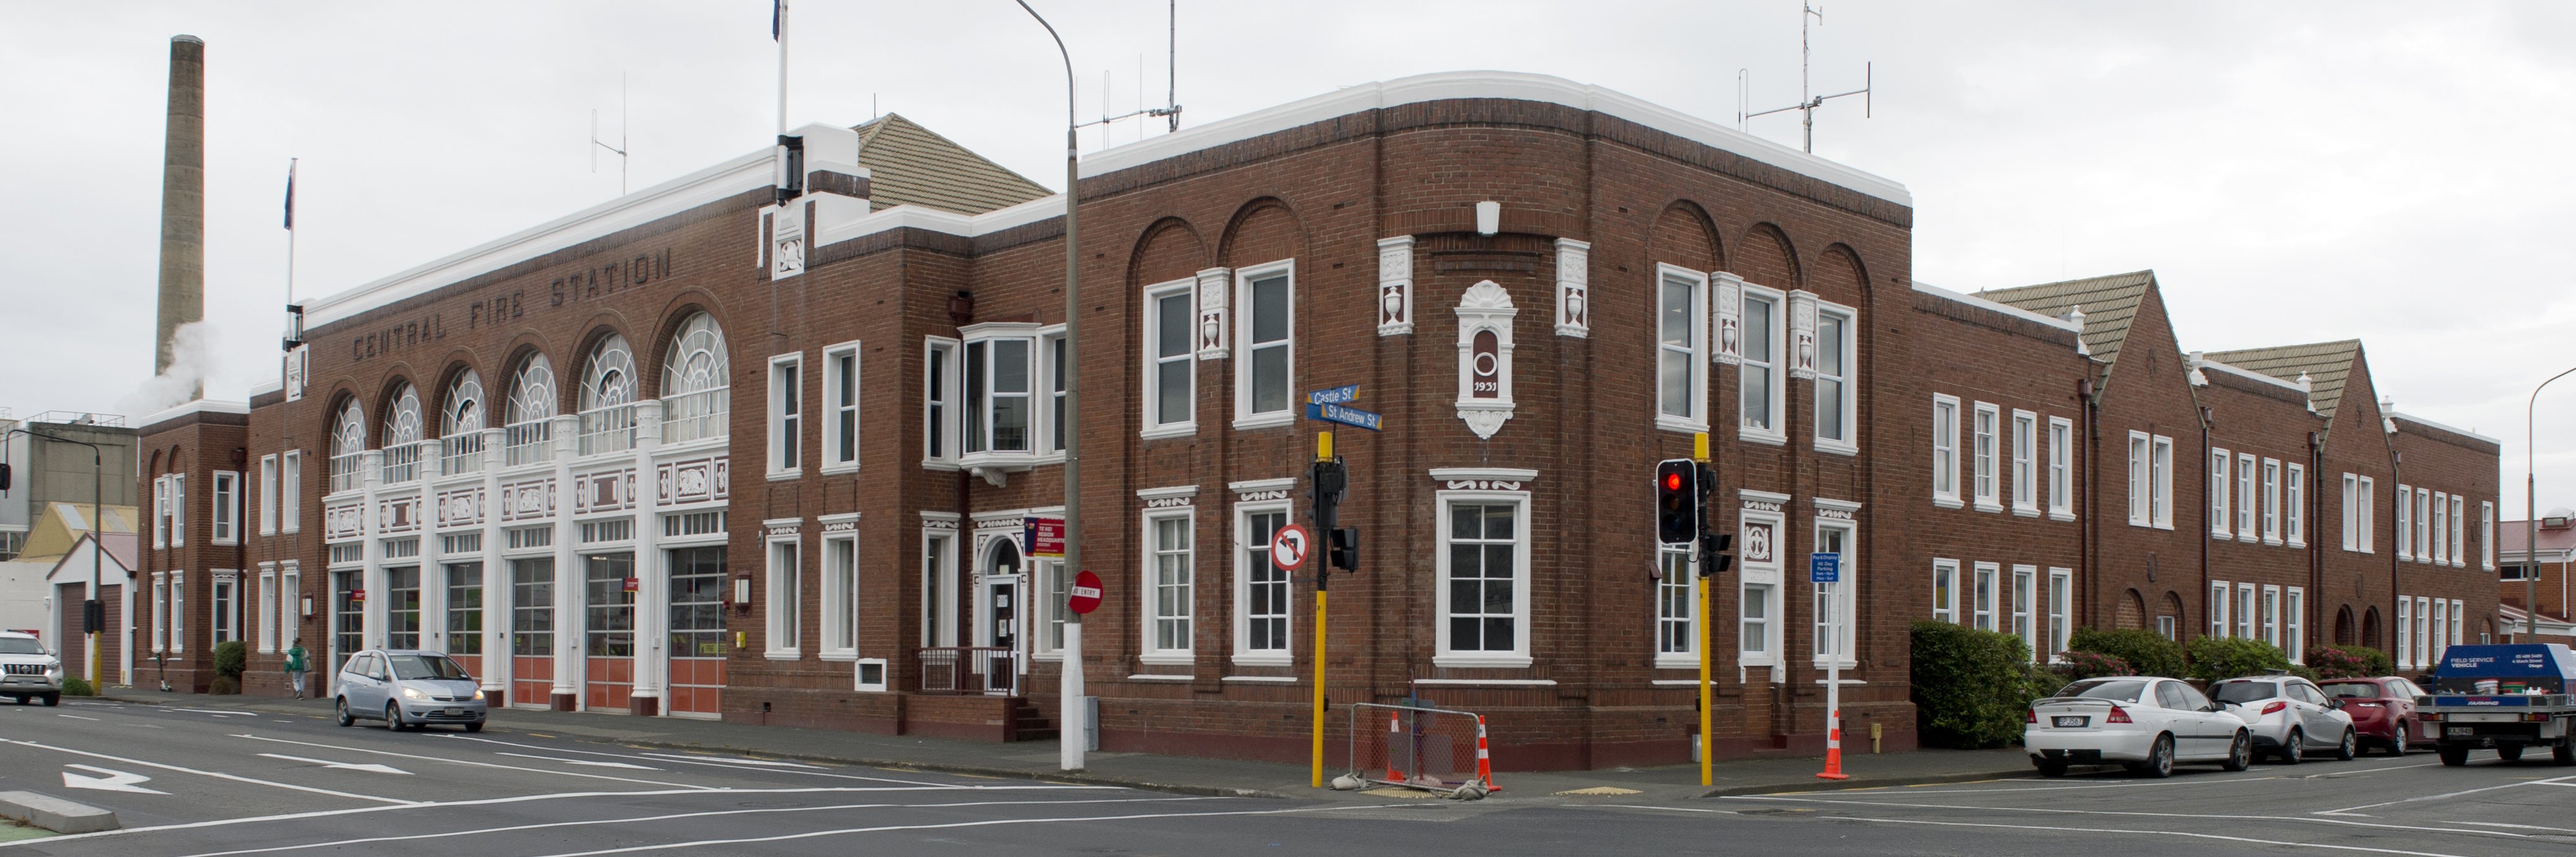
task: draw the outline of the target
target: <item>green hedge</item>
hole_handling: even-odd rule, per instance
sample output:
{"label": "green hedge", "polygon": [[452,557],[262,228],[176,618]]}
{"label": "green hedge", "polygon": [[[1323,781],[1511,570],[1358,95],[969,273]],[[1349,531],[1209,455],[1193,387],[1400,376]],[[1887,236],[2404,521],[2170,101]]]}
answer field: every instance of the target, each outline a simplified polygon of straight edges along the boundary
{"label": "green hedge", "polygon": [[237,680],[243,675],[245,668],[246,649],[244,643],[236,640],[219,643],[214,650],[214,667],[219,677],[227,677]]}
{"label": "green hedge", "polygon": [[1924,745],[1966,748],[2003,747],[2021,734],[2030,700],[2055,692],[2063,683],[2062,677],[2029,664],[2027,644],[2017,636],[1973,629],[1945,622],[1917,621],[1911,629],[1911,686],[1918,717],[1918,736]]}
{"label": "green hedge", "polygon": [[2213,682],[2230,678],[2263,674],[2273,669],[2315,680],[2319,674],[2310,668],[2290,664],[2285,653],[2274,645],[2257,639],[2237,637],[2232,638],[2200,637],[2188,645],[2191,661],[2191,677]]}
{"label": "green hedge", "polygon": [[2114,630],[2079,628],[2071,634],[2069,648],[2073,651],[2090,652],[2117,658],[2126,663],[2135,675],[2159,676],[2181,678],[2186,676],[2186,650],[2184,646],[2155,632],[2141,629]]}
{"label": "green hedge", "polygon": [[2375,677],[2395,674],[2394,659],[2387,653],[2374,648],[2358,646],[2317,646],[2306,653],[2305,662],[2322,678]]}
{"label": "green hedge", "polygon": [[96,695],[94,689],[84,677],[66,677],[61,693],[66,696],[91,696]]}

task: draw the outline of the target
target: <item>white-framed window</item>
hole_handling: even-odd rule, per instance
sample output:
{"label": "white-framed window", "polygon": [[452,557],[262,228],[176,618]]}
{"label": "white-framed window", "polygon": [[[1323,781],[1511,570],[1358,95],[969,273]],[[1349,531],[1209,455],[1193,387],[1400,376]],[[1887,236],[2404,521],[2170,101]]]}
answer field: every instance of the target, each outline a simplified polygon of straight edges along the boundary
{"label": "white-framed window", "polygon": [[258,573],[256,601],[256,618],[257,650],[263,654],[277,651],[278,616],[276,612],[278,601],[277,575],[273,568],[264,568]]}
{"label": "white-framed window", "polygon": [[484,406],[485,395],[477,372],[469,369],[459,373],[451,380],[440,408],[439,457],[438,474],[455,475],[479,471],[483,464],[485,415]]}
{"label": "white-framed window", "polygon": [[1143,595],[1146,622],[1143,658],[1148,663],[1189,663],[1193,660],[1195,575],[1195,548],[1194,519],[1190,509],[1153,513],[1144,517],[1145,557],[1144,579],[1148,582]]}
{"label": "white-framed window", "polygon": [[2342,474],[2342,486],[2340,511],[2341,547],[2347,551],[2359,551],[2361,528],[2359,524],[2361,507],[2358,478],[2355,474],[2347,472]]}
{"label": "white-framed window", "polygon": [[1236,280],[1236,389],[1235,428],[1247,428],[1292,424],[1296,417],[1297,400],[1292,391],[1295,374],[1295,304],[1293,259],[1238,270]]}
{"label": "white-framed window", "polygon": [[2465,523],[2466,517],[2465,496],[2455,494],[2450,496],[2450,509],[2448,517],[2450,526],[2448,542],[2449,546],[2449,561],[2454,566],[2465,566]]}
{"label": "white-framed window", "polygon": [[2284,622],[2286,630],[2283,646],[2291,663],[2304,663],[2305,633],[2305,606],[2304,589],[2300,587],[2287,587],[2284,591]]}
{"label": "white-framed window", "polygon": [[2447,493],[2436,492],[2431,495],[2431,521],[2432,537],[2429,561],[2438,564],[2449,563],[2450,527],[2450,497]]}
{"label": "white-framed window", "polygon": [[2305,507],[2306,490],[2304,485],[2305,469],[2303,465],[2289,462],[2286,466],[2285,478],[2284,528],[2286,544],[2293,547],[2305,547],[2306,526]]}
{"label": "white-framed window", "polygon": [[214,471],[213,476],[213,506],[211,514],[211,535],[214,545],[236,545],[240,543],[240,526],[241,474],[236,471]]}
{"label": "white-framed window", "polygon": [[2048,460],[2049,464],[2047,505],[2051,518],[2071,521],[2073,499],[2071,462],[2073,447],[2071,420],[2061,417],[2050,417],[2049,424]]}
{"label": "white-framed window", "polygon": [[2496,571],[2495,518],[2494,502],[2482,500],[2480,520],[2480,544],[2481,566],[2485,571]]}
{"label": "white-framed window", "polygon": [[1236,544],[1234,569],[1235,633],[1234,659],[1238,663],[1284,665],[1292,662],[1291,633],[1293,623],[1291,574],[1271,561],[1269,547],[1272,538],[1290,522],[1291,508],[1285,500],[1240,504],[1235,507]]}
{"label": "white-framed window", "polygon": [[2284,641],[2281,635],[2283,628],[2281,621],[2281,587],[2265,584],[2260,593],[2260,638],[2276,647],[2281,647]]}
{"label": "white-framed window", "polygon": [[2237,601],[2233,609],[2237,623],[2236,636],[2248,638],[2258,638],[2257,601],[2257,585],[2252,583],[2238,583]]}
{"label": "white-framed window", "polygon": [[2281,491],[2281,462],[2276,459],[2265,458],[2262,462],[2261,480],[2262,502],[2260,527],[2262,538],[2266,544],[2282,544]]}
{"label": "white-framed window", "polygon": [[1935,394],[1933,398],[1932,455],[1933,497],[1935,504],[1948,508],[1961,506],[1959,441],[1960,431],[1960,399],[1944,394]]}
{"label": "white-framed window", "polygon": [[1064,629],[1070,615],[1068,598],[1072,575],[1065,573],[1061,558],[1029,557],[1034,589],[1046,596],[1037,608],[1041,610],[1034,657],[1043,660],[1061,660],[1064,643]]}
{"label": "white-framed window", "polygon": [[1659,264],[1656,321],[1657,406],[1656,425],[1662,429],[1697,432],[1708,430],[1707,404],[1708,330],[1708,275],[1667,264]]}
{"label": "white-framed window", "polygon": [[826,660],[855,659],[858,653],[859,591],[857,538],[855,533],[829,534],[822,539],[822,635],[818,656]]}
{"label": "white-framed window", "polygon": [[933,648],[960,646],[958,561],[960,557],[952,518],[949,529],[924,528],[921,562],[922,599],[921,646]]}
{"label": "white-framed window", "polygon": [[2029,411],[2016,409],[2013,414],[2012,427],[2012,489],[2013,509],[2018,514],[2036,514],[2038,510],[2037,459],[2037,416]]}
{"label": "white-framed window", "polygon": [[2151,494],[2150,452],[2150,435],[2132,430],[2129,434],[2128,476],[2129,480],[2128,502],[2129,522],[2132,526],[2146,527],[2153,525]]}
{"label": "white-framed window", "polygon": [[1142,436],[1150,438],[1188,435],[1195,433],[1195,404],[1196,282],[1193,278],[1148,286],[1144,293],[1145,313],[1143,336],[1144,391]]}
{"label": "white-framed window", "polygon": [[2173,440],[2169,436],[2155,435],[2153,439],[2153,451],[2150,463],[2152,502],[2155,526],[2161,529],[2171,530],[2173,526],[2174,475]]}
{"label": "white-framed window", "polygon": [[238,639],[238,621],[239,613],[238,578],[235,572],[217,571],[211,581],[210,618],[211,644],[218,645]]}
{"label": "white-framed window", "polygon": [[1070,367],[1067,357],[1067,344],[1063,324],[1041,329],[1039,341],[1039,376],[1042,387],[1040,424],[1044,435],[1040,452],[1044,460],[1061,461],[1067,442],[1069,421],[1075,417],[1066,408]]}
{"label": "white-framed window", "polygon": [[971,325],[965,331],[963,347],[964,463],[971,464],[978,460],[1028,460],[1035,454],[1035,434],[1037,329],[1031,324],[1004,323]]}
{"label": "white-framed window", "polygon": [[2000,492],[2000,417],[1998,405],[1977,401],[1973,406],[1971,453],[1973,465],[1973,489],[1976,508],[1981,511],[2001,511]]}
{"label": "white-framed window", "polygon": [[1935,558],[1933,562],[1932,620],[1956,624],[1959,620],[1959,563],[1956,559]]}
{"label": "white-framed window", "polygon": [[1743,583],[1740,590],[1739,640],[1739,666],[1770,665],[1776,661],[1774,641],[1777,628],[1771,620],[1777,584]]}
{"label": "white-framed window", "polygon": [[953,463],[958,456],[959,434],[956,400],[959,394],[957,356],[959,345],[957,340],[934,337],[926,337],[924,356],[924,457],[926,463]]}
{"label": "white-framed window", "polygon": [[1527,667],[1530,663],[1528,493],[1500,491],[1438,491],[1440,516],[1437,598],[1440,604],[1436,666]]}
{"label": "white-framed window", "polygon": [[1747,507],[1739,513],[1737,544],[1740,557],[1738,662],[1741,667],[1766,666],[1778,670],[1782,662],[1784,627],[1784,554],[1788,552],[1786,519],[1779,512]]}
{"label": "white-framed window", "polygon": [[2230,503],[2232,487],[2230,475],[2230,452],[2223,448],[2212,448],[2210,453],[2209,494],[2210,505],[2209,524],[2212,536],[2223,539],[2231,535]]}
{"label": "white-framed window", "polygon": [[1656,666],[1664,668],[1683,668],[1696,666],[1698,653],[1696,573],[1689,549],[1658,545],[1656,552],[1658,575],[1653,588],[1655,605]]}
{"label": "white-framed window", "polygon": [[278,499],[279,477],[277,455],[271,454],[260,458],[257,508],[259,517],[257,523],[259,533],[264,535],[275,534],[278,522]]}
{"label": "white-framed window", "polygon": [[595,344],[582,370],[582,383],[577,395],[577,454],[583,456],[617,453],[632,449],[636,438],[637,371],[629,344],[622,335],[610,334]]}
{"label": "white-framed window", "polygon": [[300,585],[300,574],[298,561],[290,560],[281,564],[279,575],[279,600],[276,611],[276,622],[279,629],[278,643],[282,649],[300,637],[296,629],[300,624],[302,591]]}
{"label": "white-framed window", "polygon": [[2158,615],[2157,620],[2157,632],[2167,640],[2178,640],[2178,617],[2170,615]]}
{"label": "white-framed window", "polygon": [[2465,634],[2465,602],[2461,600],[2451,600],[2450,605],[2450,631],[2448,639],[2448,645],[2461,645]]}
{"label": "white-framed window", "polygon": [[1743,352],[1739,370],[1740,438],[1760,442],[1785,443],[1785,430],[1780,422],[1785,405],[1785,387],[1781,379],[1785,295],[1778,291],[1747,284],[1742,288]]}
{"label": "white-framed window", "polygon": [[2401,668],[2411,668],[2416,665],[2414,647],[2414,598],[2400,595],[2396,602],[2396,663]]}
{"label": "white-framed window", "polygon": [[1969,627],[1990,631],[1997,630],[1997,618],[1998,578],[2002,572],[1999,563],[1980,561],[1973,565],[1972,602],[1972,620]]}
{"label": "white-framed window", "polygon": [[766,657],[777,660],[795,660],[801,658],[801,592],[800,543],[796,535],[772,536],[767,544],[766,591]]}
{"label": "white-framed window", "polygon": [[2432,519],[2430,505],[2432,494],[2429,489],[2417,487],[2412,501],[2416,504],[2415,513],[2415,524],[2416,532],[2413,558],[2419,562],[2431,562],[2438,554],[2430,548],[2434,531],[2431,527]]}
{"label": "white-framed window", "polygon": [[170,576],[170,637],[168,650],[172,652],[184,651],[186,642],[184,628],[187,613],[185,607],[186,595],[184,581],[185,571],[171,571]]}
{"label": "white-framed window", "polygon": [[795,476],[801,472],[801,444],[803,424],[802,353],[772,356],[769,361],[768,405],[767,472],[773,478]]}
{"label": "white-framed window", "polygon": [[152,576],[152,650],[157,651],[169,651],[169,587],[168,574],[157,573]]}
{"label": "white-framed window", "polygon": [[173,547],[183,546],[186,532],[185,517],[187,509],[185,495],[185,474],[172,474],[168,476],[170,487],[170,507],[168,516],[169,544]]}
{"label": "white-framed window", "polygon": [[386,416],[385,424],[379,437],[381,456],[380,478],[385,485],[399,485],[415,481],[420,476],[421,442],[426,431],[418,393],[413,385],[406,383],[398,387]]}
{"label": "white-framed window", "polygon": [[2361,476],[2358,480],[2358,501],[2357,505],[2359,530],[2358,535],[2360,552],[2367,554],[2375,552],[2375,486],[2373,477]]}
{"label": "white-framed window", "polygon": [[291,533],[300,531],[301,461],[301,450],[289,450],[281,454],[280,464],[281,478],[279,494],[280,516],[280,532]]}
{"label": "white-framed window", "polygon": [[824,472],[844,472],[858,469],[861,434],[860,420],[862,368],[861,341],[853,341],[825,347],[822,352],[824,407],[823,453],[819,468]]}
{"label": "white-framed window", "polygon": [[2414,513],[2414,491],[2411,486],[2401,483],[2397,486],[2395,516],[2395,550],[2400,560],[2411,561],[2417,559],[2414,549],[2415,532],[2412,524]]}
{"label": "white-framed window", "polygon": [[2222,638],[2230,636],[2229,608],[2233,600],[2232,589],[2226,581],[2211,581],[2208,598],[2209,606],[2209,636]]}
{"label": "white-framed window", "polygon": [[2049,643],[2047,654],[2052,662],[2059,660],[2071,646],[2071,602],[2072,596],[2071,569],[2051,567],[2048,574],[2049,590],[2046,597],[2049,607],[2046,633]]}
{"label": "white-framed window", "polygon": [[1858,323],[1857,310],[1819,301],[1816,322],[1816,445],[1819,450],[1849,454],[1856,453],[1857,396],[1859,365],[1857,358]]}
{"label": "white-framed window", "polygon": [[1839,584],[1811,584],[1812,664],[1820,668],[1837,661],[1844,668],[1856,667],[1857,584],[1860,580],[1857,546],[1856,522],[1821,517],[1814,520],[1813,552],[1840,554]]}
{"label": "white-framed window", "polygon": [[159,549],[167,546],[170,532],[170,515],[169,476],[163,475],[155,478],[153,482],[152,511],[152,547]]}
{"label": "white-framed window", "polygon": [[2020,638],[2024,643],[2029,657],[2036,661],[2040,656],[2040,641],[2033,624],[2037,598],[2036,587],[2037,569],[2029,565],[2015,565],[2012,569],[2012,602],[2010,606],[2010,624],[2008,632]]}
{"label": "white-framed window", "polygon": [[506,466],[521,466],[549,461],[553,458],[552,424],[558,405],[558,394],[550,363],[542,353],[529,353],[512,374],[505,417],[504,444]]}
{"label": "white-framed window", "polygon": [[2258,471],[2257,456],[2240,453],[2237,460],[2238,466],[2236,476],[2237,512],[2236,538],[2241,541],[2254,541],[2259,538],[2257,517],[2259,497],[2257,490]]}
{"label": "white-framed window", "polygon": [[2424,648],[2427,654],[2426,661],[2428,665],[2438,664],[2446,648],[2450,633],[2449,612],[2443,599],[2432,599],[2429,604],[2430,624],[2430,631],[2424,638]]}

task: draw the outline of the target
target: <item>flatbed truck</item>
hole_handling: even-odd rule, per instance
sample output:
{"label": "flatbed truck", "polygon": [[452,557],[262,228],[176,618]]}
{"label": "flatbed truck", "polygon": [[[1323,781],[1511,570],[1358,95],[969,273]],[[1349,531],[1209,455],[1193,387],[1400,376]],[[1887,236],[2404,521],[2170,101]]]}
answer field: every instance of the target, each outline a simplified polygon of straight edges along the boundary
{"label": "flatbed truck", "polygon": [[2493,749],[2504,762],[2517,762],[2527,750],[2547,749],[2556,765],[2576,765],[2576,694],[2576,652],[2564,643],[2449,646],[2432,672],[2431,695],[2417,699],[2419,717],[2434,734],[2440,759],[2445,766],[2464,766],[2472,749]]}

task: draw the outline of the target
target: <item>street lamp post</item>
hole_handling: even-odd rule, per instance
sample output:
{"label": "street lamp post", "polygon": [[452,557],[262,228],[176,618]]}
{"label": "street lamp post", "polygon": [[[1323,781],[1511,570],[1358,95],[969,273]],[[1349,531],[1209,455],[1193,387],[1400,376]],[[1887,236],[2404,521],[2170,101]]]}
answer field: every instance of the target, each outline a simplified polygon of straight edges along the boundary
{"label": "street lamp post", "polygon": [[[1068,51],[1055,29],[1024,0],[1014,0],[1045,28],[1059,50],[1067,77],[1066,185],[1064,190],[1065,300],[1064,362],[1065,367],[1065,412],[1078,416],[1066,420],[1064,476],[1064,550],[1058,576],[1080,572],[1083,540],[1080,511],[1079,353],[1080,305],[1078,271],[1077,214],[1079,199],[1075,81]],[[1064,771],[1084,770],[1087,725],[1084,701],[1081,637],[1083,614],[1068,611],[1061,648],[1060,683],[1060,766]]]}
{"label": "street lamp post", "polygon": [[26,429],[10,429],[6,434],[23,434],[52,441],[88,446],[93,452],[93,510],[91,518],[91,541],[93,545],[93,570],[83,609],[83,621],[85,638],[84,659],[87,674],[86,679],[95,693],[100,684],[97,637],[100,630],[92,625],[92,604],[98,601],[103,563],[103,536],[106,530],[103,515],[103,451],[100,445]]}
{"label": "street lamp post", "polygon": [[2525,610],[2526,614],[2526,642],[2537,642],[2536,570],[2538,566],[2536,499],[2536,436],[2534,415],[2537,396],[2550,383],[2576,372],[2575,367],[2550,377],[2535,388],[2527,405],[2526,415],[2527,461],[2526,484],[2526,541],[2524,577],[2526,584]]}

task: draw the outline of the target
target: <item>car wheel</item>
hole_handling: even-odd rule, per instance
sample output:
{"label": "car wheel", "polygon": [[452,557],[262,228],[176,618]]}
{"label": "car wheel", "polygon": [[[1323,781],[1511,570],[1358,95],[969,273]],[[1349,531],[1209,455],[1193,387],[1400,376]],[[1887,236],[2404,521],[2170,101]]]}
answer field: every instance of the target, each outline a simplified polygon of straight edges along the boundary
{"label": "car wheel", "polygon": [[57,692],[43,694],[42,700],[44,705],[50,707],[59,705],[61,693]]}
{"label": "car wheel", "polygon": [[385,715],[389,731],[402,732],[406,727],[397,703],[389,701],[386,706]]}
{"label": "car wheel", "polygon": [[484,722],[478,721],[465,724],[463,729],[469,733],[478,733],[482,731],[484,727]]}
{"label": "car wheel", "polygon": [[2553,748],[2553,762],[2560,766],[2576,766],[2576,736],[2569,736],[2561,739],[2557,746]]}
{"label": "car wheel", "polygon": [[2408,738],[2411,728],[2410,724],[2401,722],[2395,725],[2395,730],[2389,744],[2389,753],[2393,756],[2405,756],[2410,749]]}
{"label": "car wheel", "polygon": [[2294,727],[2285,738],[2278,755],[2280,763],[2294,765],[2303,762],[2304,746],[2304,736],[2302,730]]}
{"label": "car wheel", "polygon": [[2523,746],[2516,744],[2505,744],[2497,747],[2496,752],[2501,760],[2508,763],[2518,762],[2523,753]]}
{"label": "car wheel", "polygon": [[353,726],[355,719],[347,706],[347,700],[343,698],[335,698],[334,707],[338,726],[345,727]]}
{"label": "car wheel", "polygon": [[2469,752],[2467,747],[2456,745],[2437,745],[2437,750],[2441,763],[2445,766],[2456,767],[2465,766]]}
{"label": "car wheel", "polygon": [[2174,762],[2174,741],[2169,733],[2157,737],[2147,760],[2134,769],[2140,774],[2149,778],[2165,778],[2171,775]]}
{"label": "car wheel", "polygon": [[2231,772],[2240,772],[2248,769],[2252,762],[2252,752],[2250,734],[2242,729],[2235,733],[2228,755],[2222,763],[2222,769]]}
{"label": "car wheel", "polygon": [[2053,778],[2066,776],[2069,768],[2068,762],[2062,757],[2053,759],[2045,757],[2034,757],[2034,764],[2041,776]]}
{"label": "car wheel", "polygon": [[2336,751],[2335,758],[2340,761],[2351,761],[2358,755],[2358,740],[2354,729],[2346,728],[2342,740]]}

